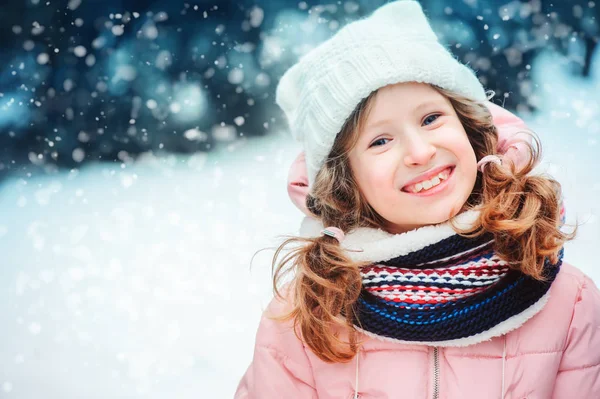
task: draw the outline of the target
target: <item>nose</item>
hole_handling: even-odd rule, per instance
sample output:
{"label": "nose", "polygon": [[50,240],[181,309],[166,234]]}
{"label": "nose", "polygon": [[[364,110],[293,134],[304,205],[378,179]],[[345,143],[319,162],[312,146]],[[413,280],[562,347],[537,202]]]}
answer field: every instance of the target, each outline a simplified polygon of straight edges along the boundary
{"label": "nose", "polygon": [[406,141],[404,161],[407,166],[421,165],[428,164],[435,155],[437,150],[435,146],[431,143],[419,132],[414,132],[413,134],[409,134]]}

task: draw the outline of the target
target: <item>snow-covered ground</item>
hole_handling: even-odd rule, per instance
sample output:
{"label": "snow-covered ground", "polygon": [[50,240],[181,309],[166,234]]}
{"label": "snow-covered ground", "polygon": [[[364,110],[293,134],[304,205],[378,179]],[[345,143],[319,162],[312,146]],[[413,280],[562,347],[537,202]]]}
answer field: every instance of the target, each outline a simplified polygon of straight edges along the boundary
{"label": "snow-covered ground", "polygon": [[[301,148],[284,133],[227,145],[208,155],[174,156],[159,159],[147,157],[125,168],[106,164],[89,165],[78,172],[6,182],[0,187],[0,248],[4,254],[0,276],[0,338],[0,398],[231,398],[238,382],[252,358],[254,336],[261,312],[271,297],[270,263],[273,250],[260,251],[249,265],[255,251],[276,245],[279,235],[296,233],[303,215],[288,200],[286,189],[287,169]],[[578,240],[568,243],[564,259],[586,271],[600,286],[600,269],[595,263],[593,253],[600,243],[600,187],[598,147],[600,132],[600,63],[596,54],[594,79],[586,81],[568,77],[552,58],[542,58],[533,70],[540,71],[534,92],[541,97],[543,113],[527,122],[541,136],[545,157],[542,166],[563,184],[567,209],[567,223],[581,222]]]}

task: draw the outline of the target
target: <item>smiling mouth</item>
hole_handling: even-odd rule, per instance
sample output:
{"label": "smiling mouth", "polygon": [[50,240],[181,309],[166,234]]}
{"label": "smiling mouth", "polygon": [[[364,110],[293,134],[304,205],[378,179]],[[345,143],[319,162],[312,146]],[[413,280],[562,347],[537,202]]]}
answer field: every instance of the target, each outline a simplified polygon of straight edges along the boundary
{"label": "smiling mouth", "polygon": [[452,166],[438,173],[437,175],[430,179],[422,181],[418,183],[409,185],[402,188],[401,191],[408,193],[413,194],[425,193],[444,183],[444,182],[450,178],[455,167],[456,166]]}

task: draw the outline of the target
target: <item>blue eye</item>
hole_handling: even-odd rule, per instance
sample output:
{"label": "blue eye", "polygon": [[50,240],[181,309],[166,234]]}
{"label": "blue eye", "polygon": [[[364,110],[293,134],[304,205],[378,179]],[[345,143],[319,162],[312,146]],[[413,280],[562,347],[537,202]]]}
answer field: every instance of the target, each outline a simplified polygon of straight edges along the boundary
{"label": "blue eye", "polygon": [[434,117],[436,118],[431,121],[432,124],[435,120],[437,120],[438,117],[442,115],[438,114],[432,114],[425,118],[424,123],[429,120],[430,120],[430,118]]}
{"label": "blue eye", "polygon": [[370,148],[374,146],[375,146],[375,144],[383,140],[389,140],[385,138],[381,138],[379,139],[378,139],[372,143],[371,144],[369,147]]}
{"label": "blue eye", "polygon": [[[428,125],[435,122],[442,114],[431,114],[424,119],[423,124]],[[369,145],[369,148],[376,146],[380,146],[376,144],[378,143],[385,140],[391,140],[386,138],[381,138],[376,140]],[[427,123],[428,120],[431,123]],[[384,145],[385,143],[381,144]]]}

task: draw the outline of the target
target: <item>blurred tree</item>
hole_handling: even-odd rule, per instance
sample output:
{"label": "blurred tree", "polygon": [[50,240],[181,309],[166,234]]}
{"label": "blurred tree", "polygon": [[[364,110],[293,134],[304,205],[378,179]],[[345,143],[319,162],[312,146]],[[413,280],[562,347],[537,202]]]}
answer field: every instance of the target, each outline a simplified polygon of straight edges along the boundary
{"label": "blurred tree", "polygon": [[[280,75],[303,54],[332,35],[345,24],[369,13],[387,1],[283,1],[189,2],[125,0],[75,0],[46,2],[42,0],[11,0],[0,14],[1,69],[0,76],[0,174],[53,171],[60,167],[73,168],[92,160],[127,162],[143,152],[182,152],[209,151],[221,142],[226,145],[244,137],[268,134],[270,130],[285,127],[281,112],[274,104],[274,91]],[[494,100],[520,112],[535,110],[535,90],[529,76],[532,63],[538,53],[547,49],[565,54],[574,73],[586,76],[599,39],[598,8],[593,1],[580,0],[556,2],[529,1],[465,0],[454,2],[439,0],[422,0],[422,4],[438,36],[458,58],[475,69],[483,84],[497,94]]]}

